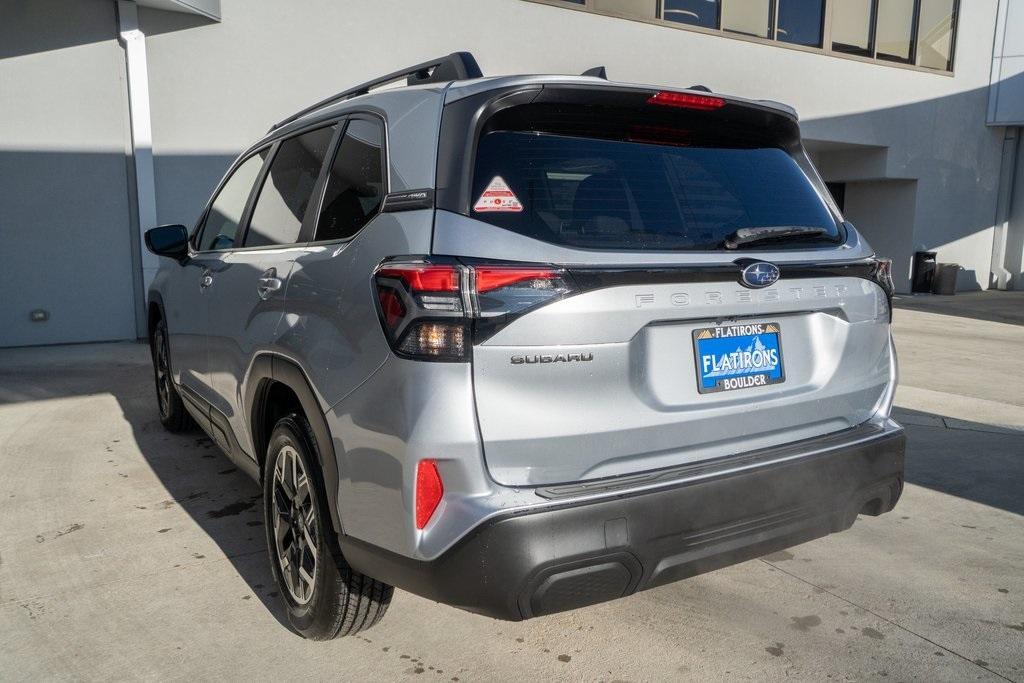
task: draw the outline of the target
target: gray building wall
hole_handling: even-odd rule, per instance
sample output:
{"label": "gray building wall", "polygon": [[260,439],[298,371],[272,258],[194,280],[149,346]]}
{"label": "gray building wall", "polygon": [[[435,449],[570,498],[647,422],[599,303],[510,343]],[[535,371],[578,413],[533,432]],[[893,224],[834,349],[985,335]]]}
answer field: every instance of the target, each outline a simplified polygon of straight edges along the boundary
{"label": "gray building wall", "polygon": [[[427,4],[388,0],[307,0],[301,10],[269,0],[223,0],[221,24],[155,11],[142,11],[141,21],[148,38],[159,216],[164,221],[194,221],[202,201],[201,189],[212,184],[231,156],[264,132],[270,124],[305,105],[369,77],[458,49],[472,50],[486,74],[578,72],[603,63],[613,79],[684,87],[700,82],[722,92],[780,100],[796,106],[826,179],[861,183],[860,192],[875,193],[850,207],[850,219],[895,259],[900,289],[907,292],[913,250],[938,250],[940,260],[960,262],[965,268],[959,285],[967,290],[988,287],[1002,133],[985,125],[997,0],[970,0],[961,13],[955,74],[951,76],[844,59],[516,0],[435,0]],[[884,198],[917,183],[909,212],[905,196],[887,212]]]}
{"label": "gray building wall", "polygon": [[[1002,0],[996,26],[993,52],[988,116],[989,124],[995,126],[1015,125],[1024,127],[1024,0]],[[1015,135],[1007,135],[1004,147],[1003,185],[1010,196],[999,206],[992,267],[1000,285],[1008,284],[1015,288],[1023,288],[1024,268],[1024,146],[1020,141],[1022,129],[1018,128]]]}
{"label": "gray building wall", "polygon": [[[219,23],[204,17],[143,7],[138,13],[147,44],[158,223],[192,223],[231,159],[276,121],[310,103],[370,77],[455,50],[472,50],[486,74],[576,73],[603,63],[613,79],[684,87],[700,82],[720,91],[787,102],[799,110],[807,143],[827,180],[848,183],[848,216],[884,254],[893,257],[899,289],[908,291],[912,254],[917,249],[937,250],[940,260],[962,263],[961,289],[989,287],[1004,128],[985,125],[999,0],[962,2],[954,75],[887,66],[517,0],[434,0],[428,3],[397,0],[305,0],[301,4],[267,0],[221,0]],[[5,21],[0,26],[0,187],[0,250],[19,254],[14,267],[0,271],[5,292],[19,291],[19,298],[0,300],[0,346],[133,337],[135,332],[133,287],[140,277],[125,152],[129,147],[123,52],[117,44],[113,0],[1,2]],[[49,323],[28,323],[32,308],[52,310]]]}
{"label": "gray building wall", "polygon": [[[135,336],[134,253],[129,187],[123,54],[117,42],[114,4],[106,0],[34,0],[30,2],[0,0],[0,255],[0,346],[130,338]],[[49,312],[49,321],[31,323],[28,314],[37,308]]]}
{"label": "gray building wall", "polygon": [[993,45],[991,77],[992,86],[989,100],[988,119],[990,124],[1024,126],[1024,0],[1001,0]]}

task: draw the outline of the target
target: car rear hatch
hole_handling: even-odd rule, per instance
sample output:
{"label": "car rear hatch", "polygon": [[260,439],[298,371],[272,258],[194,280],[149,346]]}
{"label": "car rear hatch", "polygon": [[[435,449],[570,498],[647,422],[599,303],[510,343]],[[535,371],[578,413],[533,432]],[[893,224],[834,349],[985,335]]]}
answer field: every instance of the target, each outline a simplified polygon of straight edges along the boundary
{"label": "car rear hatch", "polygon": [[[802,149],[796,119],[780,109],[695,92],[671,93],[639,88],[548,85],[469,97],[446,107],[442,127],[434,253],[463,263],[474,312],[472,358],[476,404],[487,467],[497,483],[514,486],[546,485],[612,477],[724,457],[846,429],[870,419],[894,378],[889,333],[889,292],[879,285],[878,264],[847,229]],[[494,264],[514,274],[494,278]]]}

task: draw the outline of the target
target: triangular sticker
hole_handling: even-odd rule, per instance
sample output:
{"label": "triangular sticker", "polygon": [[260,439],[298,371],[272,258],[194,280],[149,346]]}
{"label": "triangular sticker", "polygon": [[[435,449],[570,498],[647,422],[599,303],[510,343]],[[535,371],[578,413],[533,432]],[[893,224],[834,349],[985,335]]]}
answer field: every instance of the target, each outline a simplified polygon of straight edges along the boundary
{"label": "triangular sticker", "polygon": [[496,176],[491,181],[472,209],[476,212],[523,212],[523,206],[506,182],[500,176]]}

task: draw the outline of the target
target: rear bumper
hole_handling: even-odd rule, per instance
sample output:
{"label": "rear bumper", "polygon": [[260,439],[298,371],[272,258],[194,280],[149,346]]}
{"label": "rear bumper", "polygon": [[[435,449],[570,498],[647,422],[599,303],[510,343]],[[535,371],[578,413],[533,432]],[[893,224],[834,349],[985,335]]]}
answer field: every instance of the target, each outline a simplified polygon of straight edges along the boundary
{"label": "rear bumper", "polygon": [[624,492],[593,500],[566,502],[489,519],[434,561],[417,561],[346,536],[340,539],[344,555],[353,567],[375,578],[430,599],[497,618],[518,620],[606,601],[743,561],[851,527],[859,513],[877,515],[893,509],[902,492],[905,442],[902,430],[890,430],[852,444],[821,449],[822,443],[806,442],[807,457],[792,457],[737,471],[732,468],[640,492]]}

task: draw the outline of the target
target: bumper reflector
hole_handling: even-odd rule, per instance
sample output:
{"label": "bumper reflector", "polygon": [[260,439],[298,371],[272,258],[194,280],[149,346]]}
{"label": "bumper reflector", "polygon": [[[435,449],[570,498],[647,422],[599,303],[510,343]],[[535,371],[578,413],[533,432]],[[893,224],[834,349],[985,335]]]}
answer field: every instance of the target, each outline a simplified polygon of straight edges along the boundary
{"label": "bumper reflector", "polygon": [[417,529],[421,530],[425,527],[432,517],[443,497],[443,484],[434,460],[423,460],[418,463],[416,475],[415,492],[415,524]]}

